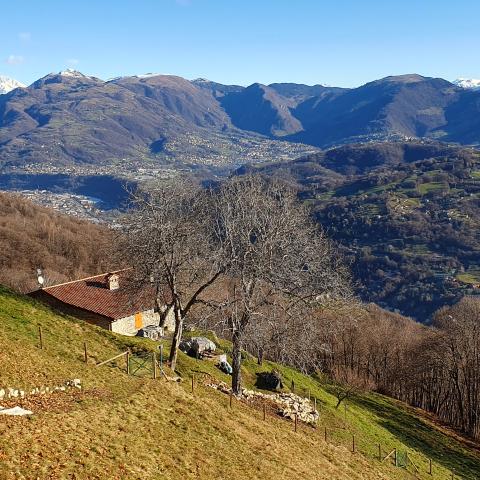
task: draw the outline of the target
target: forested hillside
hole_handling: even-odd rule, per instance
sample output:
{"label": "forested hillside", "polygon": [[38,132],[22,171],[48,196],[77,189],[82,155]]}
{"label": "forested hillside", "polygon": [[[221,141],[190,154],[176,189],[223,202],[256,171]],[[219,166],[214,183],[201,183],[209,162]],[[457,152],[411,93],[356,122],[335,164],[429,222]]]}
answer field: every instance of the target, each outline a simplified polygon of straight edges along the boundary
{"label": "forested hillside", "polygon": [[43,268],[47,282],[60,282],[99,273],[112,266],[112,260],[106,253],[114,234],[106,228],[55,213],[51,210],[37,206],[19,196],[0,192],[0,275],[0,282],[21,291],[28,291],[36,287],[36,268]]}
{"label": "forested hillside", "polygon": [[301,197],[312,206],[319,221],[333,238],[339,241],[345,254],[351,259],[358,292],[364,300],[375,302],[390,309],[396,309],[423,322],[428,321],[434,311],[441,306],[455,302],[464,295],[480,292],[477,286],[480,282],[480,153],[475,150],[435,143],[372,143],[341,147],[286,163],[263,166],[257,169],[269,175],[280,175],[298,185]]}

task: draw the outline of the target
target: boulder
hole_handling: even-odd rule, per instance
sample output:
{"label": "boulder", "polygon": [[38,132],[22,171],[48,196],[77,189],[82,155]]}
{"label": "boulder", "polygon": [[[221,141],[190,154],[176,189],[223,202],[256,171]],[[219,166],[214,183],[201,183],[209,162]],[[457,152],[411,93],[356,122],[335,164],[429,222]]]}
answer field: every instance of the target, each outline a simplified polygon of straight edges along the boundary
{"label": "boulder", "polygon": [[189,355],[197,358],[201,357],[204,353],[209,352],[213,352],[216,350],[216,346],[214,342],[205,337],[192,337],[191,339],[182,341],[179,347],[181,350]]}
{"label": "boulder", "polygon": [[192,348],[196,356],[201,355],[206,352],[213,352],[216,350],[216,346],[214,342],[205,337],[194,337],[191,339],[192,343]]}
{"label": "boulder", "polygon": [[276,390],[280,390],[283,388],[283,384],[281,376],[279,372],[275,370],[269,372],[261,372],[257,374],[256,387],[261,389],[274,391]]}
{"label": "boulder", "polygon": [[188,354],[192,347],[192,343],[190,339],[185,339],[180,342],[179,349],[183,352]]}

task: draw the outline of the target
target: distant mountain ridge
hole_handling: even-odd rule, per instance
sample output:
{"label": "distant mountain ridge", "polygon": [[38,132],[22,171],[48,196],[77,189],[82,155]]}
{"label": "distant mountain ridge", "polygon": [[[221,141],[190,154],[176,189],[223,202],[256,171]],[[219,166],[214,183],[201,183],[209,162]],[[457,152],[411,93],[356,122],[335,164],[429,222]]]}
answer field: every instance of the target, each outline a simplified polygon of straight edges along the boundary
{"label": "distant mountain ridge", "polygon": [[121,77],[106,81],[71,70],[46,75],[26,88],[14,90],[0,97],[0,164],[12,166],[35,162],[106,164],[124,159],[143,159],[155,161],[220,164],[240,164],[250,157],[252,161],[275,160],[278,154],[291,158],[298,153],[294,145],[303,144],[322,148],[350,143],[421,138],[475,145],[480,144],[480,90],[459,86],[440,78],[431,78],[413,74],[383,78],[352,89],[290,83],[254,84],[247,87],[221,84],[204,79],[189,80],[173,75],[151,74]]}

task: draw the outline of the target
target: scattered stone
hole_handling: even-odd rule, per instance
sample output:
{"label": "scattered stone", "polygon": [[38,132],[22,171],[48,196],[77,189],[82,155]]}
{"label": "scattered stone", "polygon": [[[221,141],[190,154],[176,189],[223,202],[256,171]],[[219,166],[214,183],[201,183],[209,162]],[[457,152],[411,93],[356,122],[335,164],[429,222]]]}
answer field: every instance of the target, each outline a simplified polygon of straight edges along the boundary
{"label": "scattered stone", "polygon": [[[308,399],[292,393],[274,393],[270,394],[252,390],[243,389],[241,397],[248,402],[253,402],[258,399],[276,405],[278,413],[282,416],[294,420],[296,415],[298,420],[312,425],[316,424],[319,418],[319,412],[313,408],[312,402]],[[230,395],[231,389],[225,382],[215,383],[211,382],[205,385]]]}

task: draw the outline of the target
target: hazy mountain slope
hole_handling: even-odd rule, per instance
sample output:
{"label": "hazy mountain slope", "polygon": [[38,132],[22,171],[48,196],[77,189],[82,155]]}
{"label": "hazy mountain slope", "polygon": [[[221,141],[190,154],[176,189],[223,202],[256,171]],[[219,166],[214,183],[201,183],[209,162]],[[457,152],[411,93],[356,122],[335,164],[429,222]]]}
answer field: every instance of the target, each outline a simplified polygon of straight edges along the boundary
{"label": "hazy mountain slope", "polygon": [[[108,82],[68,70],[57,74],[49,74],[27,88],[17,89],[0,96],[0,165],[13,167],[49,163],[59,166],[75,163],[111,165],[117,162],[148,160],[157,163],[226,165],[264,160],[289,159],[308,150],[301,143],[323,147],[331,145],[374,140],[417,138],[439,139],[468,144],[480,143],[480,91],[461,88],[441,79],[410,75],[384,78],[353,89],[347,89],[286,83],[275,83],[268,86],[257,83],[245,88],[237,85],[223,85],[203,79],[189,81],[173,75],[150,75],[118,78]],[[278,138],[298,143],[280,143]]]}
{"label": "hazy mountain slope", "polygon": [[272,141],[253,133],[245,133],[233,127],[224,111],[210,91],[178,77],[171,76],[127,77],[106,82],[74,72],[48,75],[25,89],[16,90],[0,97],[0,164],[15,166],[53,161],[56,166],[71,163],[83,163],[109,165],[117,161],[148,159],[158,161],[171,160],[192,163],[228,164],[243,161],[251,156],[260,160],[264,157],[270,159],[277,155],[283,156],[306,148]]}
{"label": "hazy mountain slope", "polygon": [[422,77],[418,75],[405,75],[397,77],[389,77],[369,83],[359,88],[348,90],[338,95],[317,101],[310,100],[308,109],[303,107],[302,116],[308,116],[317,120],[310,120],[310,128],[291,137],[296,140],[320,146],[364,138],[390,135],[420,137],[442,135],[436,131],[446,125],[444,109],[459,98],[459,89],[445,80]]}
{"label": "hazy mountain slope", "polygon": [[199,78],[192,81],[192,83],[198,87],[205,89],[209,91],[213,94],[216,99],[230,93],[234,93],[239,92],[245,89],[245,87],[237,85],[226,85],[212,81],[203,78]]}
{"label": "hazy mountain slope", "polygon": [[280,95],[272,88],[259,84],[254,84],[241,91],[228,94],[220,99],[221,104],[231,119],[233,124],[237,127],[244,130],[251,130],[265,135],[282,136],[295,133],[303,129],[300,121],[293,116],[289,110],[295,106],[295,101],[289,98]]}
{"label": "hazy mountain slope", "polygon": [[213,96],[208,90],[199,88],[194,83],[177,76],[169,75],[159,75],[148,77],[123,77],[109,82],[132,91],[139,97],[155,100],[160,106],[184,119],[188,122],[201,127],[209,127],[213,126],[219,128],[231,126],[229,119]]}
{"label": "hazy mountain slope", "polygon": [[303,100],[313,97],[317,97],[322,95],[326,92],[340,92],[347,89],[345,89],[334,87],[329,87],[321,85],[312,85],[314,86],[292,83],[273,83],[268,85],[268,86],[284,97],[294,99],[298,103]]}
{"label": "hazy mountain slope", "polygon": [[21,151],[21,160],[26,163],[38,161],[42,156],[53,158],[57,162],[77,162],[104,163],[110,160],[127,156],[145,154],[148,145],[157,140],[164,134],[183,131],[189,127],[183,119],[172,114],[152,99],[137,95],[129,89],[113,84],[90,78],[59,75],[48,75],[26,89],[14,91],[0,99],[0,161],[7,161]]}

